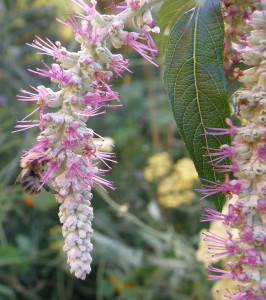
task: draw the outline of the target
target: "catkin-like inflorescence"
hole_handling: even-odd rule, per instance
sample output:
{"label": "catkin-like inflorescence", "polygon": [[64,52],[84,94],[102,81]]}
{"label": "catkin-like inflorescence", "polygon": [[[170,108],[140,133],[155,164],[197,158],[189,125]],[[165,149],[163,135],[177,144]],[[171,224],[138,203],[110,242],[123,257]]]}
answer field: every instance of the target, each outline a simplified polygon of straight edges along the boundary
{"label": "catkin-like inflorescence", "polygon": [[[262,0],[261,4],[262,10],[253,11],[251,25],[253,29],[247,39],[248,46],[243,53],[243,59],[248,68],[239,79],[245,84],[246,88],[240,89],[236,92],[237,118],[245,120],[241,127],[235,127],[231,124],[231,129],[214,129],[207,134],[231,134],[233,141],[231,145],[224,145],[217,149],[210,149],[212,159],[211,164],[218,171],[232,171],[237,179],[231,180],[227,175],[225,183],[208,183],[202,191],[205,197],[217,192],[225,193],[229,200],[235,193],[238,200],[233,204],[229,204],[228,214],[223,214],[212,209],[204,208],[205,212],[201,222],[219,220],[228,225],[227,239],[210,233],[205,236],[205,240],[208,244],[211,257],[223,256],[229,254],[228,269],[224,270],[211,267],[207,268],[218,275],[208,275],[209,280],[228,278],[238,282],[238,293],[220,292],[229,299],[248,300],[261,300],[266,299],[265,250],[266,234],[265,230],[266,202],[266,85],[266,1]],[[228,157],[232,165],[223,165],[223,161]],[[231,233],[231,229],[237,229],[238,233],[236,238]]]}
{"label": "catkin-like inflorescence", "polygon": [[[60,221],[63,225],[64,249],[67,253],[69,264],[76,277],[84,279],[90,271],[92,244],[91,245],[93,211],[89,204],[92,198],[91,188],[97,185],[105,190],[106,187],[114,189],[111,182],[103,178],[105,173],[111,169],[109,163],[114,161],[114,153],[110,153],[103,148],[104,139],[86,125],[90,118],[106,113],[105,108],[119,106],[119,94],[111,89],[110,81],[114,74],[121,77],[124,71],[130,72],[128,59],[124,59],[121,54],[113,54],[107,46],[111,44],[114,48],[120,48],[127,44],[154,65],[154,57],[159,53],[151,37],[151,32],[160,32],[158,27],[152,28],[153,19],[149,8],[161,0],[129,0],[118,8],[121,12],[116,15],[102,15],[96,9],[97,1],[72,0],[84,13],[76,13],[67,15],[65,19],[59,21],[73,30],[77,41],[80,45],[79,52],[70,52],[58,42],[54,43],[48,39],[41,39],[38,35],[30,46],[39,50],[41,54],[53,57],[54,63],[50,66],[43,61],[44,69],[28,70],[38,75],[49,78],[53,82],[58,84],[58,90],[54,91],[43,86],[31,87],[32,91],[21,90],[18,100],[23,101],[35,101],[39,105],[37,109],[22,120],[17,123],[17,132],[38,126],[41,130],[36,142],[31,149],[25,152],[21,159],[24,165],[34,160],[47,163],[42,180],[42,185],[49,181],[57,192],[56,199],[61,204],[59,213]],[[134,20],[139,32],[129,32],[124,30],[125,21]],[[31,120],[27,119],[37,111],[39,119]],[[100,161],[105,165],[105,170],[99,167]],[[47,107],[53,108],[53,112],[47,112]]]}

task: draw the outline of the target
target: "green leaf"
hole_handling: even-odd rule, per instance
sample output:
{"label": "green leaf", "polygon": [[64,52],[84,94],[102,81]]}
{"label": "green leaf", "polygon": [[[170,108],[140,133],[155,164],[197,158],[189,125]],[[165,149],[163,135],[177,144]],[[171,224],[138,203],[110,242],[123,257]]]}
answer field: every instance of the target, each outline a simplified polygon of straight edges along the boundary
{"label": "green leaf", "polygon": [[[230,143],[230,138],[227,136],[202,136],[202,134],[207,131],[205,127],[220,128],[226,128],[225,118],[230,117],[230,111],[226,89],[226,81],[223,69],[222,53],[224,34],[223,22],[221,14],[219,0],[208,0],[204,6],[197,6],[185,14],[175,25],[170,34],[170,39],[165,62],[165,83],[174,116],[179,130],[183,140],[194,163],[200,178],[216,182],[219,180],[224,181],[224,174],[214,172],[208,163],[210,157],[204,157],[208,150],[202,147],[219,148],[220,145]],[[222,195],[215,195],[211,197],[215,202],[217,209],[221,210],[225,199]]]}
{"label": "green leaf", "polygon": [[181,16],[188,10],[195,6],[195,1],[193,0],[166,0],[161,6],[159,11],[157,15],[156,25],[160,27],[160,33],[155,35],[154,37],[156,45],[159,51],[161,56],[164,56],[166,51],[167,43],[169,36],[169,34],[173,26],[177,21],[180,16]]}

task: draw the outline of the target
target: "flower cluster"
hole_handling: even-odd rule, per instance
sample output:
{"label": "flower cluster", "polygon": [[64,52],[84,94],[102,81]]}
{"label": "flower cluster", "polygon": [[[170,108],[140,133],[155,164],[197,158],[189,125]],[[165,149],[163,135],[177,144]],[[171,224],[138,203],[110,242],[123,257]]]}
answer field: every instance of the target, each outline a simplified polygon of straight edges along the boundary
{"label": "flower cluster", "polygon": [[193,163],[191,159],[185,157],[179,160],[173,165],[170,156],[167,152],[162,152],[154,155],[148,159],[148,164],[144,171],[144,175],[146,180],[156,185],[156,189],[160,205],[167,208],[175,208],[183,204],[191,204],[191,202],[195,196],[193,189],[194,183],[198,180],[196,171]]}
{"label": "flower cluster", "polygon": [[158,198],[159,203],[163,206],[169,208],[176,208],[183,204],[189,205],[195,197],[195,194],[193,190],[193,187],[198,180],[196,171],[193,163],[191,159],[185,157],[177,161],[169,174],[159,181],[157,188]]}
{"label": "flower cluster", "polygon": [[[247,39],[248,46],[243,53],[244,62],[251,68],[244,71],[240,79],[247,87],[237,91],[238,117],[245,120],[240,128],[234,127],[229,118],[226,123],[231,127],[228,129],[215,129],[207,134],[230,134],[233,139],[231,146],[225,144],[218,149],[209,149],[212,153],[207,155],[212,157],[211,164],[218,172],[226,171],[232,171],[237,179],[230,180],[227,174],[225,182],[212,183],[208,181],[201,191],[205,197],[220,192],[224,193],[229,200],[235,193],[239,199],[234,203],[229,204],[228,213],[221,213],[209,208],[204,208],[205,213],[200,221],[221,221],[229,227],[225,238],[211,232],[205,233],[205,240],[208,244],[210,256],[215,257],[229,255],[232,259],[227,263],[228,269],[224,270],[211,267],[207,268],[218,275],[207,275],[210,280],[225,278],[230,278],[238,282],[238,292],[232,293],[228,290],[222,294],[230,299],[247,300],[262,300],[266,298],[265,251],[266,234],[265,229],[266,203],[266,173],[266,133],[265,129],[266,117],[266,59],[265,55],[266,47],[266,1],[262,0],[262,11],[257,10],[253,12],[251,25],[254,29]],[[238,229],[237,237],[232,236],[232,229]],[[226,158],[230,159],[231,165],[222,164]]]}
{"label": "flower cluster", "polygon": [[[90,253],[93,247],[91,243],[93,211],[90,202],[92,198],[91,188],[97,185],[105,190],[105,186],[114,190],[112,183],[103,178],[104,174],[111,169],[108,163],[114,161],[114,154],[103,150],[102,146],[104,139],[86,126],[86,122],[92,117],[105,113],[105,107],[120,106],[118,93],[113,91],[109,82],[113,76],[120,76],[125,71],[131,72],[129,68],[129,61],[120,54],[113,54],[107,45],[111,45],[115,48],[120,48],[125,45],[129,46],[149,61],[154,64],[153,59],[158,52],[151,37],[151,32],[159,32],[158,27],[152,28],[152,16],[149,8],[159,0],[131,0],[126,2],[121,12],[116,15],[102,15],[96,10],[97,0],[92,0],[88,4],[81,0],[71,0],[86,13],[76,13],[67,15],[65,19],[58,21],[74,30],[75,38],[80,45],[80,51],[71,53],[58,42],[54,43],[47,38],[44,40],[37,36],[30,46],[39,50],[39,54],[50,55],[55,62],[50,66],[43,62],[44,69],[28,70],[38,75],[49,78],[53,82],[58,84],[58,90],[54,91],[44,86],[32,87],[32,91],[21,90],[20,101],[34,101],[40,106],[22,120],[18,122],[17,131],[25,130],[34,127],[39,127],[41,131],[36,142],[31,149],[25,152],[21,159],[25,165],[37,160],[46,164],[42,180],[42,185],[51,180],[51,184],[57,193],[56,198],[61,205],[59,215],[65,241],[64,249],[67,253],[69,266],[76,277],[84,279],[91,269],[90,265],[92,260]],[[125,22],[133,18],[140,32],[129,32],[124,29]],[[37,111],[39,118],[35,120],[28,120]],[[99,169],[99,162],[105,163],[106,169]],[[52,108],[54,112],[47,111],[47,107]]]}
{"label": "flower cluster", "polygon": [[249,0],[245,1],[241,0],[221,0],[222,6],[222,12],[224,20],[225,27],[224,50],[224,69],[226,73],[229,70],[231,66],[238,62],[242,57],[242,53],[244,48],[247,44],[246,40],[247,36],[248,23],[251,19],[252,12],[257,9],[257,4],[261,0]]}

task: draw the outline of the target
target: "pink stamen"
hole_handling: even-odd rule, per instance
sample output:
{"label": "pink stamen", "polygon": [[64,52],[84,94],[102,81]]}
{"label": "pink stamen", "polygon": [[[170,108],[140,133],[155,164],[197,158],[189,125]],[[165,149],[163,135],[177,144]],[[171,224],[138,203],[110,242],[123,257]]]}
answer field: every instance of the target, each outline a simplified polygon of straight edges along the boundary
{"label": "pink stamen", "polygon": [[203,240],[211,243],[207,245],[209,250],[220,251],[217,253],[209,252],[211,255],[211,257],[215,257],[222,256],[229,254],[231,255],[235,255],[239,252],[239,248],[237,244],[232,238],[232,234],[228,231],[227,230],[228,238],[224,238],[219,236],[214,233],[208,231],[208,234],[204,233],[202,234],[206,237]]}
{"label": "pink stamen", "polygon": [[29,46],[33,47],[33,48],[41,50],[43,52],[38,52],[38,54],[42,54],[52,56],[55,61],[56,57],[58,59],[57,61],[61,62],[60,58],[63,56],[67,55],[67,51],[63,49],[61,49],[61,46],[59,42],[57,42],[57,45],[53,44],[47,37],[46,40],[48,42],[46,42],[36,35],[36,39],[34,40],[32,44],[25,43]]}
{"label": "pink stamen", "polygon": [[218,132],[206,132],[200,135],[214,135],[212,136],[219,135],[224,135],[228,134],[232,136],[233,135],[237,133],[237,128],[233,125],[232,121],[228,118],[226,118],[226,124],[230,126],[230,128],[229,129],[223,128],[217,128],[203,127],[206,129],[216,131]]}
{"label": "pink stamen", "polygon": [[231,203],[228,208],[228,214],[224,214],[212,209],[207,207],[203,207],[203,210],[209,214],[203,214],[201,218],[200,217],[200,222],[204,222],[221,221],[219,220],[224,221],[225,224],[227,225],[231,224],[232,225],[236,224],[240,218],[240,213],[237,208],[235,208]]}
{"label": "pink stamen", "polygon": [[[147,38],[139,37],[141,36],[137,33],[133,33],[125,32],[124,35],[125,43],[128,45],[142,56],[148,61],[157,67],[159,66],[157,64],[153,62],[153,58],[154,54],[158,54],[158,52],[157,48],[153,48],[137,41],[138,40],[148,41],[147,40]],[[150,52],[152,57],[151,57],[147,54]]]}
{"label": "pink stamen", "polygon": [[202,195],[206,195],[205,196],[201,198],[201,200],[205,198],[218,193],[222,193],[226,194],[230,198],[232,197],[232,193],[236,194],[237,193],[244,189],[244,188],[241,183],[237,180],[231,180],[231,182],[227,173],[225,177],[226,178],[224,183],[223,181],[223,183],[219,181],[215,183],[216,182],[213,182],[200,178],[202,181],[208,182],[214,184],[211,186],[202,184],[203,187],[206,187],[206,189],[197,189],[196,191],[200,192]]}

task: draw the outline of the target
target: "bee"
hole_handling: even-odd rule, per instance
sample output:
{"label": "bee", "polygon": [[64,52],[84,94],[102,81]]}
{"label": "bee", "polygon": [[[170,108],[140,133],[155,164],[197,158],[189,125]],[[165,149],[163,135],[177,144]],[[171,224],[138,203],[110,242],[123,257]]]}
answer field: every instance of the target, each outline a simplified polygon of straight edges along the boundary
{"label": "bee", "polygon": [[53,190],[45,184],[42,185],[42,173],[44,169],[44,166],[45,162],[43,161],[39,164],[38,160],[34,160],[25,165],[15,182],[13,186],[13,187],[20,182],[23,189],[25,193],[32,195],[36,195],[40,193],[41,191],[40,187],[42,186],[46,191],[51,193],[53,194],[57,194],[59,193]]}

